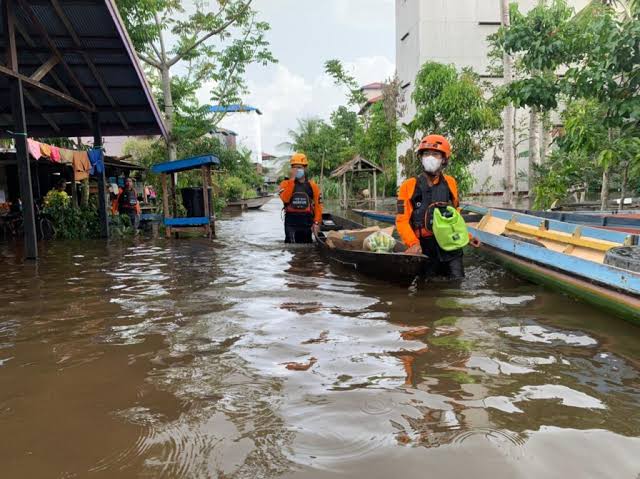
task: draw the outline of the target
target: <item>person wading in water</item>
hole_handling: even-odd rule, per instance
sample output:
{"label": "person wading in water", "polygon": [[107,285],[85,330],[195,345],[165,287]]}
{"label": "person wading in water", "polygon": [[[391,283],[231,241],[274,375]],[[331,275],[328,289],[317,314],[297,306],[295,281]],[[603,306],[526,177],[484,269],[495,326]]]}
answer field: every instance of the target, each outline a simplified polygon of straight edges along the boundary
{"label": "person wading in water", "polygon": [[[407,179],[400,187],[397,202],[396,226],[401,239],[407,247],[406,254],[425,254],[430,258],[426,274],[431,275],[441,274],[453,279],[464,278],[463,248],[446,251],[439,245],[433,233],[434,209],[439,208],[444,212],[447,206],[459,208],[459,199],[456,179],[443,173],[451,155],[451,146],[448,140],[440,135],[429,135],[424,137],[416,150],[416,154],[422,165],[423,171],[419,176]],[[471,239],[471,245],[477,246],[477,240]]]}
{"label": "person wading in water", "polygon": [[320,189],[316,183],[308,179],[307,175],[308,161],[306,155],[296,152],[290,159],[291,169],[289,179],[284,180],[280,185],[279,195],[284,204],[285,218],[285,243],[312,243],[312,235],[319,232],[322,219],[322,211],[323,207]]}

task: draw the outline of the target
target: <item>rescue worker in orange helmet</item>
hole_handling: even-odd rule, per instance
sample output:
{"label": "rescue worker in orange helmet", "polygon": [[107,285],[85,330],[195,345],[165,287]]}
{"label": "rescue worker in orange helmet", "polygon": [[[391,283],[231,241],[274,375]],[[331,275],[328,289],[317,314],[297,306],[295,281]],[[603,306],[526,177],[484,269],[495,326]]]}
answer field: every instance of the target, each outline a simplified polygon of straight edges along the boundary
{"label": "rescue worker in orange helmet", "polygon": [[433,213],[436,207],[443,208],[447,206],[459,207],[459,199],[456,179],[443,173],[451,155],[451,146],[448,140],[440,135],[428,135],[423,138],[416,150],[416,154],[422,165],[423,171],[419,176],[407,179],[400,187],[397,202],[396,226],[401,239],[407,247],[406,254],[426,254],[429,258],[427,275],[441,274],[457,280],[464,277],[463,256],[462,249],[447,252],[440,248],[432,232]]}
{"label": "rescue worker in orange helmet", "polygon": [[299,153],[295,153],[290,160],[291,167],[289,179],[284,180],[280,185],[279,195],[284,204],[285,218],[285,243],[311,243],[313,234],[319,233],[323,209],[321,193],[317,184],[308,178],[308,161],[306,155]]}

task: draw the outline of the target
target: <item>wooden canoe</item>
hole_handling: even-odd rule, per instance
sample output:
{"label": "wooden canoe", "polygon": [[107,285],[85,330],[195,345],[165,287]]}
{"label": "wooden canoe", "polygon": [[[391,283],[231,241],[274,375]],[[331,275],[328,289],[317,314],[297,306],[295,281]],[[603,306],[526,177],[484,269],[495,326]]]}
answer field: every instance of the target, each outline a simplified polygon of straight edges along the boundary
{"label": "wooden canoe", "polygon": [[366,228],[361,224],[336,215],[323,214],[323,222],[321,231],[317,238],[317,244],[322,254],[333,262],[337,263],[349,269],[372,276],[388,279],[392,277],[401,280],[412,280],[417,276],[422,275],[425,270],[428,257],[421,255],[404,255],[405,247],[402,243],[398,242],[394,253],[377,253],[336,248],[331,248],[326,241],[326,232],[333,230],[350,230]]}

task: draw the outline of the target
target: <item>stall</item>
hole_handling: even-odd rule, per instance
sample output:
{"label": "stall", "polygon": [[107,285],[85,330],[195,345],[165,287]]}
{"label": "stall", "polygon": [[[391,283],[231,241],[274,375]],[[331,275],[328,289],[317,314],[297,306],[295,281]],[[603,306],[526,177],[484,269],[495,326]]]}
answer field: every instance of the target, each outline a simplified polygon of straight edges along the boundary
{"label": "stall", "polygon": [[[338,167],[331,173],[330,177],[334,179],[341,179],[342,186],[341,201],[341,206],[346,209],[349,207],[349,203],[347,183],[347,175],[351,173],[351,176],[362,174],[373,175],[373,203],[374,209],[377,208],[377,173],[383,174],[384,170],[370,161],[357,155],[355,157]],[[369,194],[371,194],[371,182],[369,179]]]}
{"label": "stall", "polygon": [[[211,182],[211,167],[220,165],[220,160],[212,155],[203,155],[154,165],[151,170],[154,174],[161,174],[163,201],[163,223],[166,229],[166,237],[171,238],[175,233],[176,237],[180,231],[201,231],[210,239],[215,237],[215,213],[212,209],[210,188]],[[199,168],[202,173],[202,216],[177,217],[178,207],[177,209],[176,186],[178,173]]]}

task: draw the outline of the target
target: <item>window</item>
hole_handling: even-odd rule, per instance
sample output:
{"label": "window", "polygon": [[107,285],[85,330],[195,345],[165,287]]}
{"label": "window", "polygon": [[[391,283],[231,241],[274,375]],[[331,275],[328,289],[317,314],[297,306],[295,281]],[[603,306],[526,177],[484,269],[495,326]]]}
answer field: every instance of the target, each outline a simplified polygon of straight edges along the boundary
{"label": "window", "polygon": [[403,36],[401,37],[401,41],[403,41],[409,36],[409,32],[408,32]]}
{"label": "window", "polygon": [[408,88],[411,84],[411,82],[408,82],[404,84],[401,86],[402,91],[403,90],[404,90]]}
{"label": "window", "polygon": [[500,26],[503,24],[499,21],[495,22],[487,21],[480,21],[478,24],[481,26]]}

